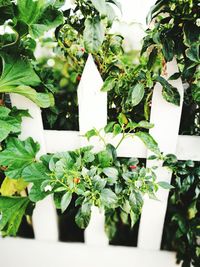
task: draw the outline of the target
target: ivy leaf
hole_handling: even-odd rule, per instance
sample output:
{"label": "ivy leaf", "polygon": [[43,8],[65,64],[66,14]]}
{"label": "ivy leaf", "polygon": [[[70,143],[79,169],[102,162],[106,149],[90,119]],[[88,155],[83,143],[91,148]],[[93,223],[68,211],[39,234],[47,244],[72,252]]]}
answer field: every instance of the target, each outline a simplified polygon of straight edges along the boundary
{"label": "ivy leaf", "polygon": [[140,83],[136,85],[130,90],[132,90],[131,97],[132,101],[132,105],[133,107],[138,105],[142,100],[144,96],[144,85]]}
{"label": "ivy leaf", "polygon": [[3,60],[3,69],[0,80],[0,93],[17,93],[22,95],[28,98],[34,102],[38,105],[45,108],[50,106],[54,104],[54,102],[52,94],[38,93],[34,89],[29,86],[37,86],[42,82],[33,69],[30,63],[25,58],[17,57],[12,57],[4,53],[0,54]]}
{"label": "ivy leaf", "polygon": [[160,151],[157,143],[149,133],[138,131],[140,132],[136,132],[135,135],[141,139],[148,149],[155,153],[155,154],[159,155],[160,153]]}
{"label": "ivy leaf", "polygon": [[165,189],[171,189],[175,187],[166,182],[162,181],[157,183],[160,187],[161,187]]}
{"label": "ivy leaf", "polygon": [[10,178],[17,179],[21,177],[22,176],[22,172],[24,168],[36,160],[35,159],[36,155],[39,150],[39,145],[36,141],[35,143],[32,138],[29,138],[24,141],[22,141],[16,138],[9,138],[8,140],[6,149],[1,152],[0,153],[0,165],[8,167],[4,174]]}
{"label": "ivy leaf", "polygon": [[104,25],[100,19],[98,18],[100,17],[94,17],[92,18],[87,18],[85,21],[85,28],[83,33],[84,45],[87,52],[92,53],[97,53],[99,50],[103,42],[105,33],[105,29]]}
{"label": "ivy leaf", "polygon": [[87,203],[84,203],[80,209],[79,210],[75,217],[75,221],[78,226],[82,229],[84,229],[88,226],[91,216],[91,204]]}
{"label": "ivy leaf", "polygon": [[18,110],[14,108],[11,112],[11,110],[3,106],[0,106],[0,123],[1,127],[0,132],[0,142],[7,138],[9,134],[13,133],[17,133],[19,134],[21,130],[21,125],[23,115],[24,116],[28,117],[30,116],[27,111],[19,110]]}
{"label": "ivy leaf", "polygon": [[61,209],[62,213],[66,210],[70,203],[72,199],[72,193],[69,191],[67,192],[62,196],[61,203]]}
{"label": "ivy leaf", "polygon": [[21,21],[27,25],[28,25],[28,30],[30,34],[33,38],[37,38],[41,36],[44,32],[56,27],[63,23],[63,16],[61,12],[54,7],[53,7],[52,3],[48,3],[50,2],[46,0],[40,0],[36,1],[32,0],[18,0],[17,5],[17,19],[20,23]]}
{"label": "ivy leaf", "polygon": [[23,169],[22,175],[23,179],[27,182],[37,183],[38,182],[42,183],[45,180],[49,180],[50,178],[49,174],[48,176],[49,171],[45,165],[43,163],[39,162],[35,162]]}
{"label": "ivy leaf", "polygon": [[0,211],[2,216],[0,220],[0,230],[3,231],[3,234],[8,235],[15,236],[21,223],[22,219],[25,214],[25,212],[30,201],[27,197],[10,197],[0,196]]}
{"label": "ivy leaf", "polygon": [[5,1],[0,1],[0,15],[1,13],[0,20],[0,25],[4,24],[5,21],[9,19],[12,19],[14,16],[13,4],[12,4],[11,0],[3,0]]}
{"label": "ivy leaf", "polygon": [[162,77],[158,76],[160,77],[157,77],[157,81],[163,86],[162,94],[165,100],[178,106],[180,105],[180,95],[177,89],[177,88],[174,87],[167,81]]}

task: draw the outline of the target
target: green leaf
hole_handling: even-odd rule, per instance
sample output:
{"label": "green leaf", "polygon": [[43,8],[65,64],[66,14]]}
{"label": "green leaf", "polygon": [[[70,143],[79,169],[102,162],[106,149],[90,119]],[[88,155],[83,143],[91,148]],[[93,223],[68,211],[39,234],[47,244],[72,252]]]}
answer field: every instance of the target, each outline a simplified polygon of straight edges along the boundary
{"label": "green leaf", "polygon": [[91,18],[87,18],[85,21],[85,28],[83,33],[84,45],[86,50],[90,53],[94,53],[94,54],[98,52],[103,42],[105,33],[105,29],[104,25],[100,19],[98,18],[100,17],[95,17]]}
{"label": "green leaf", "polygon": [[11,196],[15,194],[16,193],[20,193],[24,190],[25,190],[28,184],[29,183],[25,182],[22,178],[16,180],[5,177],[1,185],[0,192],[2,196]]}
{"label": "green leaf", "polygon": [[105,0],[91,0],[92,3],[96,10],[102,15],[106,15],[106,4]]}
{"label": "green leaf", "polygon": [[148,70],[151,70],[153,68],[154,64],[156,61],[158,53],[158,49],[155,47],[154,47],[149,56],[149,59],[147,65]]}
{"label": "green leaf", "polygon": [[200,45],[196,43],[192,45],[191,44],[191,48],[190,46],[186,51],[186,56],[192,61],[196,63],[200,63]]}
{"label": "green leaf", "polygon": [[96,129],[92,129],[87,132],[86,133],[84,136],[86,137],[88,141],[89,141],[91,137],[96,136],[97,136],[97,132]]}
{"label": "green leaf", "polygon": [[22,176],[25,181],[35,183],[39,182],[41,183],[45,180],[49,180],[50,178],[50,176],[48,174],[50,173],[46,166],[42,163],[38,162],[35,162],[31,164],[30,165],[23,169]]}
{"label": "green leaf", "polygon": [[181,76],[181,72],[178,72],[174,73],[174,74],[170,76],[168,80],[176,80]]}
{"label": "green leaf", "polygon": [[28,29],[30,34],[33,38],[37,38],[43,34],[44,32],[56,27],[63,23],[63,17],[62,13],[52,6],[50,2],[46,0],[36,0],[38,1],[30,0],[18,0],[17,5],[17,17],[18,21],[21,21],[27,25],[28,25]]}
{"label": "green leaf", "polygon": [[114,126],[113,133],[114,137],[115,136],[121,133],[122,131],[122,129],[120,125],[119,124],[115,124]]}
{"label": "green leaf", "polygon": [[148,149],[155,153],[156,154],[160,154],[160,151],[157,143],[150,134],[145,132],[140,132],[140,131],[134,134],[141,139]]}
{"label": "green leaf", "polygon": [[0,165],[8,167],[5,173],[9,178],[17,179],[21,177],[22,176],[22,172],[24,168],[34,162],[35,160],[36,155],[39,150],[39,144],[35,142],[34,142],[32,138],[29,138],[24,141],[22,141],[16,138],[9,138],[8,140],[6,149],[1,152],[0,153]]}
{"label": "green leaf", "polygon": [[3,234],[8,235],[15,236],[21,223],[23,217],[25,213],[27,207],[30,202],[28,198],[26,197],[8,197],[0,196],[0,211],[2,216],[0,220],[0,230],[3,231]]}
{"label": "green leaf", "polygon": [[40,93],[36,92],[36,90],[28,86],[19,86],[14,89],[7,90],[7,92],[11,92],[16,93],[22,95],[26,97],[32,101],[37,105],[42,108],[46,108],[54,105],[54,98],[52,94],[50,93]]}
{"label": "green leaf", "polygon": [[131,96],[132,104],[133,107],[138,105],[142,100],[144,96],[144,84],[138,83],[140,84],[135,85],[131,90],[132,90]]}
{"label": "green leaf", "polygon": [[37,202],[43,199],[50,193],[49,191],[47,192],[42,191],[41,188],[41,184],[36,182],[35,182],[33,186],[32,186],[30,191],[29,194],[29,199],[33,202]]}
{"label": "green leaf", "polygon": [[0,20],[0,25],[3,25],[6,20],[11,19],[14,17],[14,13],[13,6],[12,2],[9,0],[4,0],[6,1],[1,1],[0,4],[0,15],[1,13]]}
{"label": "green leaf", "polygon": [[175,188],[167,182],[162,181],[157,183],[160,187],[161,187],[165,189],[170,189]]}
{"label": "green leaf", "polygon": [[66,210],[70,203],[72,199],[72,193],[69,191],[67,192],[62,196],[61,203],[61,209],[62,213]]}
{"label": "green leaf", "polygon": [[104,82],[103,87],[102,85],[101,91],[106,92],[110,91],[115,87],[116,83],[116,78],[112,77],[108,77]]}
{"label": "green leaf", "polygon": [[135,191],[131,192],[131,193],[129,197],[129,201],[132,211],[136,214],[140,214],[143,204],[143,199],[141,193],[136,191]]}
{"label": "green leaf", "polygon": [[112,164],[113,160],[112,154],[109,151],[105,150],[107,151],[102,151],[97,154],[99,163],[102,168],[108,167]]}
{"label": "green leaf", "polygon": [[160,77],[157,77],[157,81],[163,86],[162,94],[164,99],[169,102],[174,104],[178,106],[180,105],[180,95],[177,89],[177,88],[174,87],[167,81],[162,77],[158,76]]}
{"label": "green leaf", "polygon": [[113,131],[113,128],[115,124],[115,122],[109,122],[104,128],[105,133],[109,133]]}
{"label": "green leaf", "polygon": [[1,124],[0,133],[0,142],[7,138],[9,134],[13,133],[18,134],[20,133],[21,129],[22,116],[29,116],[29,114],[25,112],[24,114],[23,111],[18,111],[18,113],[13,110],[13,113],[11,113],[11,110],[3,106],[0,106],[0,126]]}
{"label": "green leaf", "polygon": [[116,179],[118,178],[118,170],[116,168],[112,167],[108,167],[103,169],[103,173],[108,177]]}
{"label": "green leaf", "polygon": [[162,51],[165,58],[167,62],[169,62],[173,59],[174,55],[174,42],[173,40],[166,37],[161,39],[162,43]]}
{"label": "green leaf", "polygon": [[102,190],[100,195],[101,201],[103,205],[109,208],[112,208],[115,204],[116,206],[117,201],[117,197],[116,194],[110,189],[106,188]]}
{"label": "green leaf", "polygon": [[34,89],[29,86],[36,86],[41,83],[40,79],[34,71],[30,63],[25,58],[17,57],[12,57],[4,53],[1,56],[3,60],[3,69],[0,80],[0,93],[15,93],[20,94],[28,98],[34,102],[41,107],[45,108],[54,105],[54,100],[52,94],[38,93]]}
{"label": "green leaf", "polygon": [[128,120],[125,114],[124,113],[120,113],[118,117],[118,122],[119,120],[120,125],[124,125],[125,123],[125,125],[128,124]]}
{"label": "green leaf", "polygon": [[39,85],[41,82],[40,78],[37,75],[30,64],[27,59],[20,57],[13,57],[7,54],[1,52],[0,56],[2,57],[3,63],[3,69],[0,80],[0,87],[5,86],[21,86],[19,85],[35,86]]}
{"label": "green leaf", "polygon": [[146,129],[150,129],[154,127],[154,124],[150,123],[147,121],[141,121],[139,122],[137,127],[145,128]]}
{"label": "green leaf", "polygon": [[195,101],[200,102],[200,89],[199,91],[200,86],[200,82],[196,83],[198,84],[193,84],[191,89],[192,91],[192,96]]}
{"label": "green leaf", "polygon": [[82,206],[79,210],[75,217],[75,221],[78,226],[82,229],[84,229],[88,226],[91,216],[91,205],[87,203],[83,204]]}

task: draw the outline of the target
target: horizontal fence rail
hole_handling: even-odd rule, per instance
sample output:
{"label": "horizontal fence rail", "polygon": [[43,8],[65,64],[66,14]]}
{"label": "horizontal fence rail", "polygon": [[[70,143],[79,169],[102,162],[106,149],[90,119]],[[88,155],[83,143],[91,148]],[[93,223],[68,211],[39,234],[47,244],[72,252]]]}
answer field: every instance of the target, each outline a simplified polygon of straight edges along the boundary
{"label": "horizontal fence rail", "polygon": [[[66,131],[60,130],[62,131],[52,130],[44,130],[44,134],[47,153],[52,153],[73,150],[79,148],[81,143],[81,136],[80,132],[76,131]],[[187,160],[189,159],[195,161],[200,161],[200,136],[178,135],[176,150],[175,154],[179,160]],[[118,157],[123,157],[128,158],[132,157],[143,158],[147,158],[147,149],[143,142],[139,138],[135,136],[134,138],[129,137],[122,142],[117,151]],[[85,143],[87,145],[95,145],[95,143],[99,143],[99,139],[94,137],[95,138],[91,138],[91,142]],[[111,142],[113,145],[118,144],[119,138],[120,140],[121,135],[113,138]],[[56,147],[55,144],[55,139],[57,139],[56,142]]]}

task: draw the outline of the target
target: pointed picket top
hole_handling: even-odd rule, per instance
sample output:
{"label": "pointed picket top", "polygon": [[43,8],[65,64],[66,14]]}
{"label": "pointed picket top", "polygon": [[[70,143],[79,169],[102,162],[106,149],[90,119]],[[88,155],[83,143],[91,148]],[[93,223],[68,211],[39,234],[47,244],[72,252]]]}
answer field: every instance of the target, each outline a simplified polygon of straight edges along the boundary
{"label": "pointed picket top", "polygon": [[80,133],[83,134],[95,127],[98,129],[102,128],[106,125],[107,121],[107,95],[105,92],[101,92],[102,84],[103,86],[103,81],[92,56],[93,55],[89,55],[82,75],[80,83],[78,87],[78,93],[79,115],[79,125]]}
{"label": "pointed picket top", "polygon": [[[155,126],[149,132],[155,139],[158,143],[160,150],[166,154],[175,154],[177,145],[179,128],[180,124],[183,101],[183,97],[184,91],[182,82],[180,78],[176,80],[169,81],[173,86],[177,88],[179,92],[181,97],[180,106],[177,106],[168,102],[163,98],[162,93],[162,86],[157,83],[154,89],[152,101],[151,116],[150,120]],[[161,245],[162,235],[167,206],[169,190],[159,189],[157,195],[158,201],[152,200],[148,198],[145,199],[141,217],[140,224],[138,242],[138,247],[144,249],[155,249],[159,250]],[[157,179],[159,181],[165,181],[169,183],[171,182],[171,172],[165,168],[163,168],[160,162],[151,161],[147,160],[147,166],[150,167],[153,165],[160,165],[156,171]],[[164,78],[168,79],[172,75],[178,71],[178,67],[175,59],[167,64],[167,74]],[[148,152],[148,157],[153,153]]]}
{"label": "pointed picket top", "polygon": [[[41,112],[40,108],[34,103],[28,99],[22,96],[15,94],[10,94],[12,106],[15,106],[20,109],[27,109],[31,116],[31,118],[27,117],[23,118],[22,125],[22,132],[19,138],[23,140],[29,137],[31,137],[40,144],[40,150],[37,156],[38,160],[41,155],[46,154],[46,147],[43,132],[44,132],[42,119]],[[57,217],[55,207],[52,199],[50,196],[37,203],[33,213],[33,225],[34,233],[36,240],[57,241],[58,239],[58,232]]]}
{"label": "pointed picket top", "polygon": [[[107,93],[100,91],[103,85],[103,81],[92,56],[93,55],[89,55],[84,69],[80,83],[78,89],[79,116],[79,126],[80,134],[83,135],[88,131],[95,128],[99,130],[104,127],[107,123]],[[104,245],[108,245],[108,240],[105,234],[104,229],[104,213],[100,214],[97,208],[93,207],[92,211],[90,224],[85,232],[85,240],[86,244]],[[94,142],[95,150],[102,149],[102,144],[96,140],[98,142]],[[88,145],[86,138],[82,137],[81,140],[81,146]]]}

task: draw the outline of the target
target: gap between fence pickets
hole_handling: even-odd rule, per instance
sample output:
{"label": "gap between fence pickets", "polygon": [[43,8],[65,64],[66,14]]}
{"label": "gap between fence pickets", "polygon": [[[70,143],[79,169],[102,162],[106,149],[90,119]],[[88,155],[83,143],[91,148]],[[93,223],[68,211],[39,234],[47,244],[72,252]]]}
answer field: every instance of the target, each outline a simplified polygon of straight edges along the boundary
{"label": "gap between fence pickets", "polygon": [[[175,154],[177,145],[178,135],[181,117],[182,106],[183,102],[183,97],[184,91],[182,82],[180,78],[169,82],[179,91],[181,98],[180,106],[179,107],[167,102],[162,96],[162,88],[160,84],[156,84],[153,94],[151,112],[151,122],[154,123],[154,128],[150,129],[150,133],[155,139],[158,142],[160,150],[166,154],[170,153]],[[160,201],[157,201],[146,198],[145,199],[140,221],[138,241],[138,247],[145,249],[155,249],[159,250],[161,245],[162,235],[166,211],[167,207],[168,196],[169,190],[159,189],[157,196]],[[166,168],[162,168],[162,162],[154,162],[147,159],[147,166],[150,167],[154,165],[158,164],[159,168],[155,171],[157,176],[157,181],[165,181],[169,183],[171,182],[171,177],[172,173]],[[178,72],[178,67],[175,59],[171,62],[167,63],[167,76],[164,78],[168,78],[175,73]],[[150,151],[147,155],[151,155]]]}
{"label": "gap between fence pickets", "polygon": [[[22,127],[22,132],[19,138],[23,140],[29,137],[31,137],[40,144],[40,150],[37,156],[38,158],[42,155],[46,153],[45,140],[44,141],[43,131],[44,133],[41,112],[40,108],[36,106],[33,102],[24,97],[17,94],[10,94],[12,106],[15,106],[20,109],[27,109],[32,117],[33,118],[23,118]],[[34,231],[35,239],[40,240],[58,241],[58,230],[56,210],[54,206],[52,198],[49,196],[43,200],[38,202],[34,210],[32,219],[33,221],[33,227]]]}

